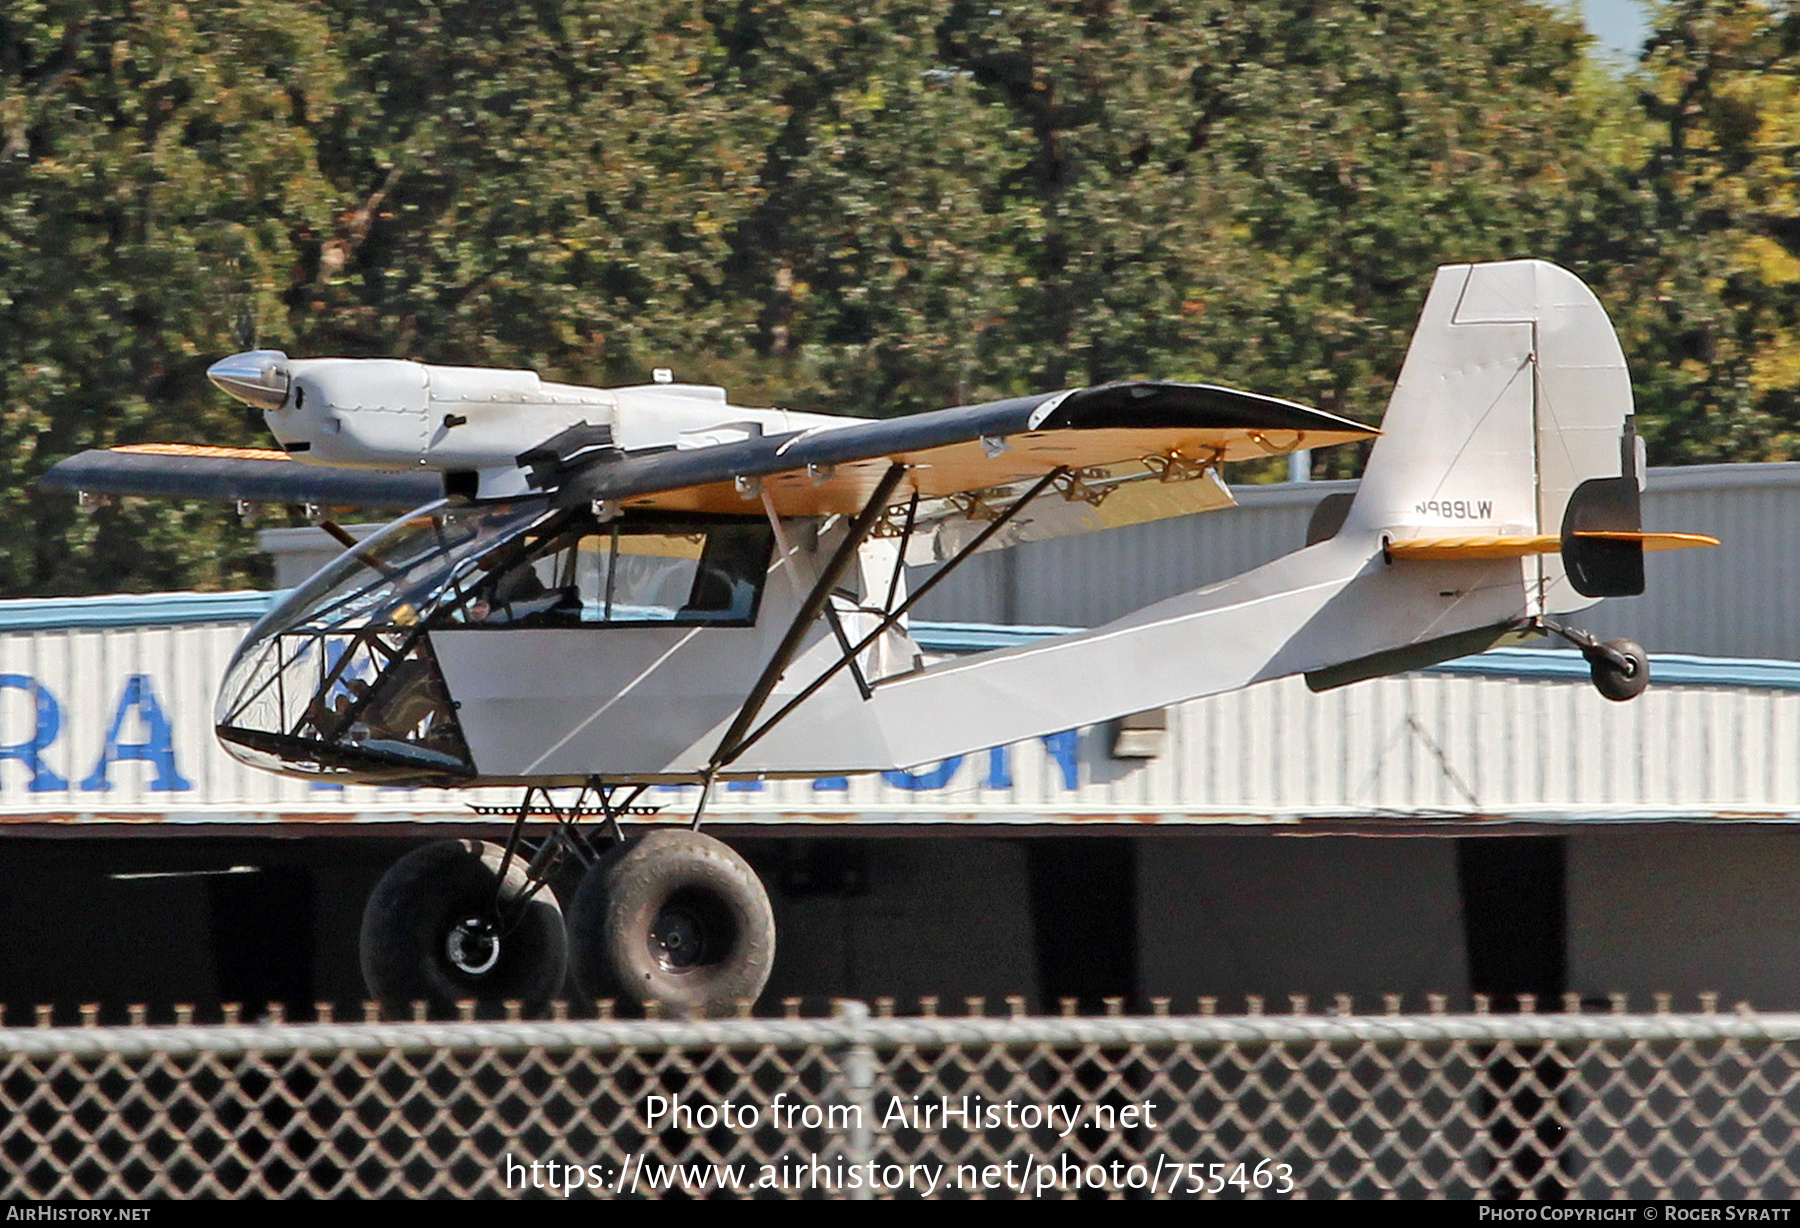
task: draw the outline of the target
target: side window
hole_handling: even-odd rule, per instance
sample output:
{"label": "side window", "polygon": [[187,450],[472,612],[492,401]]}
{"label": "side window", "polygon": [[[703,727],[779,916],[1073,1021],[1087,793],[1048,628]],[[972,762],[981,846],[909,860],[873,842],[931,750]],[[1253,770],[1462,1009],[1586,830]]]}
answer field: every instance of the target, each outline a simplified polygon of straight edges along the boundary
{"label": "side window", "polygon": [[622,531],[615,537],[583,537],[579,555],[593,559],[590,567],[576,569],[587,576],[581,592],[583,622],[623,622],[674,621],[686,610],[700,570],[706,535],[666,532]]}
{"label": "side window", "polygon": [[746,622],[754,620],[761,589],[767,576],[773,544],[772,533],[766,524],[723,524],[710,528],[683,614],[703,621]]}
{"label": "side window", "polygon": [[519,625],[532,626],[625,625],[648,623],[747,623],[753,621],[772,550],[772,532],[762,523],[694,525],[632,524],[594,525],[591,521],[542,542],[526,556],[480,584],[462,608],[459,622],[488,626]]}

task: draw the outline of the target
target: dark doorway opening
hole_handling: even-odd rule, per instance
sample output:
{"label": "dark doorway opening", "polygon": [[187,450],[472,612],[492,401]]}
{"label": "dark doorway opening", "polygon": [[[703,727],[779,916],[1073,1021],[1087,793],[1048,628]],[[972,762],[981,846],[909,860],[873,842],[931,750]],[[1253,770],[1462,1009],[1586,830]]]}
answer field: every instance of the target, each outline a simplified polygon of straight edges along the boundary
{"label": "dark doorway opening", "polygon": [[1133,1007],[1138,987],[1136,841],[1122,838],[1080,837],[1028,841],[1028,874],[1036,961],[1043,1011],[1054,1014],[1061,998],[1076,998],[1081,1011],[1099,1013],[1107,997],[1120,997]]}

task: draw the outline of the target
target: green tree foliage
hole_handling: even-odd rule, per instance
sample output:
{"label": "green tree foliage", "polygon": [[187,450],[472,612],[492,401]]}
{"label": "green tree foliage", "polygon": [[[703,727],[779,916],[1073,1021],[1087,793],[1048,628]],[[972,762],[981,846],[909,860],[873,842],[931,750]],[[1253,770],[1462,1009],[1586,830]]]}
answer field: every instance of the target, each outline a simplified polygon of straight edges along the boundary
{"label": "green tree foliage", "polygon": [[806,31],[783,28],[772,5],[757,11],[782,36],[761,41],[751,71],[789,97],[836,71],[844,82],[794,109],[749,254],[754,280],[735,288],[765,303],[756,352],[796,356],[790,395],[816,407],[850,404],[883,414],[980,396],[1147,374],[1233,382],[1370,417],[1379,415],[1432,268],[1447,260],[1537,254],[1560,239],[1568,184],[1589,161],[1590,105],[1579,95],[1584,35],[1560,12],[1538,5],[1447,2],[1402,4],[1056,4],[1009,8],[957,3],[948,12],[865,5],[809,55]]}
{"label": "green tree foliage", "polygon": [[1563,258],[1595,283],[1615,315],[1634,374],[1640,417],[1654,459],[1663,462],[1788,459],[1800,441],[1800,210],[1795,175],[1800,162],[1800,18],[1790,0],[1685,0],[1658,6],[1642,59],[1627,84],[1636,91],[1635,127],[1615,129],[1612,165],[1580,192]]}
{"label": "green tree foliage", "polygon": [[122,0],[111,4],[16,4],[0,9],[0,518],[0,587],[12,593],[241,583],[250,566],[254,541],[215,508],[141,505],[79,518],[66,498],[37,494],[30,484],[49,462],[84,447],[157,439],[253,439],[256,423],[211,393],[203,369],[239,331],[239,320],[276,314],[277,297],[292,277],[293,234],[330,218],[332,194],[301,113],[308,94],[330,97],[341,87],[333,66],[314,50],[329,38],[319,14],[284,4],[203,9]]}
{"label": "green tree foliage", "polygon": [[[87,517],[30,486],[46,465],[83,447],[147,440],[258,443],[262,424],[205,385],[207,363],[249,345],[537,368],[550,378],[634,382],[658,365],[727,385],[740,402],[884,415],[1047,387],[1149,374],[1250,386],[1372,420],[1380,414],[1433,267],[1447,261],[1549,254],[1596,280],[1623,323],[1658,456],[1783,455],[1799,376],[1785,156],[1768,136],[1800,127],[1784,83],[1790,41],[1782,10],[1750,1],[1696,0],[1667,11],[1641,74],[1642,100],[1588,62],[1582,30],[1562,8],[1529,0],[1053,0],[1021,6],[959,0],[540,0],[512,7],[455,0],[247,0],[188,7],[156,0],[22,0],[0,11],[0,588],[19,593],[246,584],[257,576],[249,528],[228,511],[128,502]],[[1349,454],[1319,458],[1321,472],[1354,472]]]}

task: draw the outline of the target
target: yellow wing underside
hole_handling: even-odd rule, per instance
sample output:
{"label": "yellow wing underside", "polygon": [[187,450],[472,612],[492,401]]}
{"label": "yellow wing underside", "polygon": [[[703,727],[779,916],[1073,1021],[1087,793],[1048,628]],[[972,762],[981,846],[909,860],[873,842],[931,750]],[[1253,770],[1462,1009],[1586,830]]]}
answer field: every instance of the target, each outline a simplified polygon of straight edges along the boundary
{"label": "yellow wing underside", "polygon": [[118,453],[198,458],[276,461],[291,461],[286,453],[277,450],[179,443],[147,443],[118,446],[109,450]]}

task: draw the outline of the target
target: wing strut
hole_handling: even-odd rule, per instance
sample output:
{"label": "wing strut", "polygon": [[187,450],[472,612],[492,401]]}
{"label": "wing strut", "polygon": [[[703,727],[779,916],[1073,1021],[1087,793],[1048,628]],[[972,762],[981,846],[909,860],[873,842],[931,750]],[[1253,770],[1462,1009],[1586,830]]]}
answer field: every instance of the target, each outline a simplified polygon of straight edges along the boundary
{"label": "wing strut", "polygon": [[1054,468],[1004,510],[922,584],[900,606],[885,613],[878,625],[763,723],[748,731],[802,642],[806,629],[822,612],[833,588],[859,547],[880,520],[906,466],[894,462],[851,526],[848,533],[792,621],[789,630],[702,773],[701,795],[691,826],[699,828],[716,774],[747,751],[780,722],[904,617],[912,607],[1049,487],[1067,475],[1066,467]]}
{"label": "wing strut", "polygon": [[766,721],[740,740],[727,739],[720,749],[730,753],[715,757],[718,767],[739,757],[796,708],[815,693],[881,636],[892,628],[925,596],[1045,490],[1065,476],[1068,470],[1060,466],[1047,474],[991,521],[959,551],[928,578],[897,608],[885,613],[880,623],[857,643],[855,647],[817,677]]}
{"label": "wing strut", "polygon": [[919,502],[919,495],[916,488],[909,502],[902,530],[899,539],[899,544],[894,567],[882,606],[884,612],[893,607],[904,572],[906,553],[913,534]]}
{"label": "wing strut", "polygon": [[[788,539],[780,517],[765,485],[761,492],[762,503],[782,557],[782,565],[794,587],[796,597],[803,597],[796,551]],[[851,653],[850,641],[835,607],[828,599],[823,611],[842,652]],[[872,698],[873,691],[860,669],[854,662],[850,668],[862,699],[866,701]]]}
{"label": "wing strut", "polygon": [[812,623],[827,609],[832,592],[863,542],[880,521],[890,499],[907,469],[903,463],[891,463],[868,501],[849,526],[844,539],[793,616],[787,632],[765,666],[703,772],[702,790],[692,826],[698,829],[714,777],[719,770],[740,755],[746,744],[741,741],[801,646]]}

